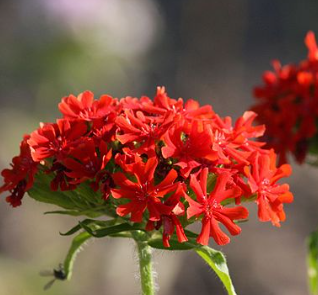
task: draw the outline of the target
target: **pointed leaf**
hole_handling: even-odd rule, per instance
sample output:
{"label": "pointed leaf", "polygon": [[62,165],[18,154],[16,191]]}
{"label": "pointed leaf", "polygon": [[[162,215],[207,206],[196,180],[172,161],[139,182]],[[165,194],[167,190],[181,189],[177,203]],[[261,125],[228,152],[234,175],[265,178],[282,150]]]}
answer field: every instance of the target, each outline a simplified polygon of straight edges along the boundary
{"label": "pointed leaf", "polygon": [[236,295],[236,293],[230,277],[228,268],[226,262],[226,260],[222,252],[218,251],[206,246],[201,246],[194,249],[200,257],[206,261],[209,266],[213,269],[220,279],[221,280],[229,295]]}
{"label": "pointed leaf", "polygon": [[170,243],[170,247],[164,247],[162,240],[162,238],[156,238],[148,241],[149,246],[156,249],[172,251],[177,250],[181,250],[181,251],[193,249],[195,247],[191,244],[186,242],[182,243],[178,242],[178,240],[176,239],[171,238],[169,242]]}
{"label": "pointed leaf", "polygon": [[140,230],[144,231],[145,229],[139,224],[134,224],[132,225],[128,223],[125,223],[109,227],[97,229],[93,229],[91,228],[87,225],[85,223],[79,222],[79,225],[87,232],[92,236],[99,238],[107,236],[113,235],[124,232],[131,231]]}
{"label": "pointed leaf", "polygon": [[[107,220],[107,221],[88,219],[86,219],[80,222],[83,224],[88,225],[92,224],[96,226],[103,226],[103,227],[107,226],[111,226],[115,224],[116,222],[116,220]],[[83,227],[79,224],[78,224],[65,233],[60,233],[60,235],[64,236],[68,236],[73,234],[82,229]]]}
{"label": "pointed leaf", "polygon": [[44,214],[57,214],[75,216],[85,216],[93,218],[101,217],[99,216],[105,215],[106,211],[101,208],[95,208],[97,209],[85,210],[57,210],[44,212]]}

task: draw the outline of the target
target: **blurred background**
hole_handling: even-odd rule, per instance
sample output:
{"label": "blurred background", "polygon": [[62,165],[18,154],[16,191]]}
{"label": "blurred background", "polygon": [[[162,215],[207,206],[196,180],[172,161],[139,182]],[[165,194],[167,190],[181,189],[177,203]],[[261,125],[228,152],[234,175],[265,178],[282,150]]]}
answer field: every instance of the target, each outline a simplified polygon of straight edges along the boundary
{"label": "blurred background", "polygon": [[[302,60],[308,54],[302,40],[309,29],[318,33],[318,2],[313,0],[274,1],[264,0],[219,1],[154,0],[0,0],[0,170],[6,167],[17,152],[22,135],[35,129],[40,121],[53,121],[58,115],[57,104],[63,96],[79,93],[88,89],[94,91],[97,97],[104,92],[115,97],[148,95],[152,98],[158,85],[165,85],[171,97],[196,98],[203,104],[212,104],[214,110],[223,116],[229,115],[236,119],[253,103],[252,88],[261,82],[261,73],[270,67],[270,61],[276,57],[284,63]],[[39,276],[39,271],[55,268],[63,260],[72,239],[58,235],[77,223],[77,218],[48,215],[44,216],[43,212],[53,209],[26,197],[21,207],[12,210],[2,197],[0,205],[0,295],[7,295],[74,295],[97,294],[118,295],[139,294],[138,271],[133,243],[114,239],[105,239],[92,241],[78,256],[71,282],[57,282],[47,293],[42,290],[48,279]],[[226,254],[233,281],[239,295],[307,295],[305,255],[305,237],[318,226],[318,198],[317,189],[318,171],[306,165],[300,167],[293,163],[294,173],[289,181],[295,196],[295,203],[286,206],[287,220],[280,229],[257,221],[255,207],[252,208],[251,221],[242,225],[243,233],[222,250]],[[226,294],[215,274],[193,253],[155,251],[158,295]]]}

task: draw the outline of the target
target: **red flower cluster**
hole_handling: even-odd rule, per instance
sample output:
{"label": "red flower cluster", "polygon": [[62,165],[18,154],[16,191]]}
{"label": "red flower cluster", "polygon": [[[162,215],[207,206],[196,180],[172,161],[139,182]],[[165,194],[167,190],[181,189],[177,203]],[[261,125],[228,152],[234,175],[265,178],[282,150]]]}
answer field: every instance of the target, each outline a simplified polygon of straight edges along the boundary
{"label": "red flower cluster", "polygon": [[305,41],[308,51],[307,59],[302,61],[298,64],[291,64],[283,66],[276,59],[273,63],[274,71],[266,71],[263,76],[264,85],[255,88],[254,95],[259,101],[251,110],[258,114],[258,121],[266,124],[266,135],[265,139],[270,147],[274,149],[280,156],[280,163],[286,162],[286,153],[291,152],[300,164],[304,161],[308,152],[313,145],[317,146],[318,140],[317,124],[318,118],[318,49],[313,31],[308,32]]}
{"label": "red flower cluster", "polygon": [[233,235],[240,234],[241,228],[234,222],[248,217],[248,210],[239,204],[243,200],[255,200],[259,210],[260,221],[271,221],[276,226],[286,219],[282,204],[292,202],[293,197],[287,184],[276,184],[279,179],[292,173],[288,164],[276,168],[274,151],[261,148],[263,144],[252,140],[264,134],[264,126],[252,126],[256,114],[248,111],[232,125],[231,118],[220,118],[209,105],[201,107],[195,100],[189,100],[185,104],[181,98],[177,100],[169,97],[163,87],[159,87],[153,102],[147,97],[138,98],[128,97],[117,99],[104,95],[95,101],[92,93],[87,91],[76,97],[72,95],[63,99],[59,106],[63,118],[54,123],[41,124],[39,128],[24,138],[21,144],[21,154],[13,159],[12,169],[3,169],[4,185],[0,188],[0,192],[9,191],[7,201],[14,207],[20,205],[24,193],[31,189],[38,172],[52,175],[51,190],[76,190],[81,183],[88,183],[94,191],[100,191],[106,204],[120,217],[135,223],[143,223],[147,231],[162,230],[163,244],[168,247],[171,236],[175,233],[179,243],[187,241],[185,227],[199,219],[202,223],[202,228],[196,242],[207,246],[210,236],[220,245],[227,244],[231,239],[220,229],[220,222]]}

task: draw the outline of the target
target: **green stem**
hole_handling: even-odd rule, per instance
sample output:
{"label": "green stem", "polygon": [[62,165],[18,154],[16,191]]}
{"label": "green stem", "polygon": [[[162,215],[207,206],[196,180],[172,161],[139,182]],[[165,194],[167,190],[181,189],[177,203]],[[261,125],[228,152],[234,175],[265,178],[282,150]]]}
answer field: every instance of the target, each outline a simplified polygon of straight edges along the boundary
{"label": "green stem", "polygon": [[152,274],[152,250],[150,246],[148,244],[144,233],[140,232],[133,235],[137,245],[139,259],[140,275],[141,284],[142,290],[142,295],[153,295],[155,294],[154,289],[154,282]]}

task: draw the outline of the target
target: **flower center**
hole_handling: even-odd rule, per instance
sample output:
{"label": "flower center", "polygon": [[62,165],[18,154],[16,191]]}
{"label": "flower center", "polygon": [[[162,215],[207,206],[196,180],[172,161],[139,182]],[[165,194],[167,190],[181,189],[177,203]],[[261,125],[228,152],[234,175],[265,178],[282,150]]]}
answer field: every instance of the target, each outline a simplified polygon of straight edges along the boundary
{"label": "flower center", "polygon": [[263,194],[270,191],[270,183],[269,179],[266,178],[261,182],[260,187],[260,193]]}
{"label": "flower center", "polygon": [[205,212],[207,217],[210,218],[213,216],[213,211],[218,210],[222,208],[222,205],[216,202],[216,200],[213,200],[212,203],[206,202],[205,207]]}

